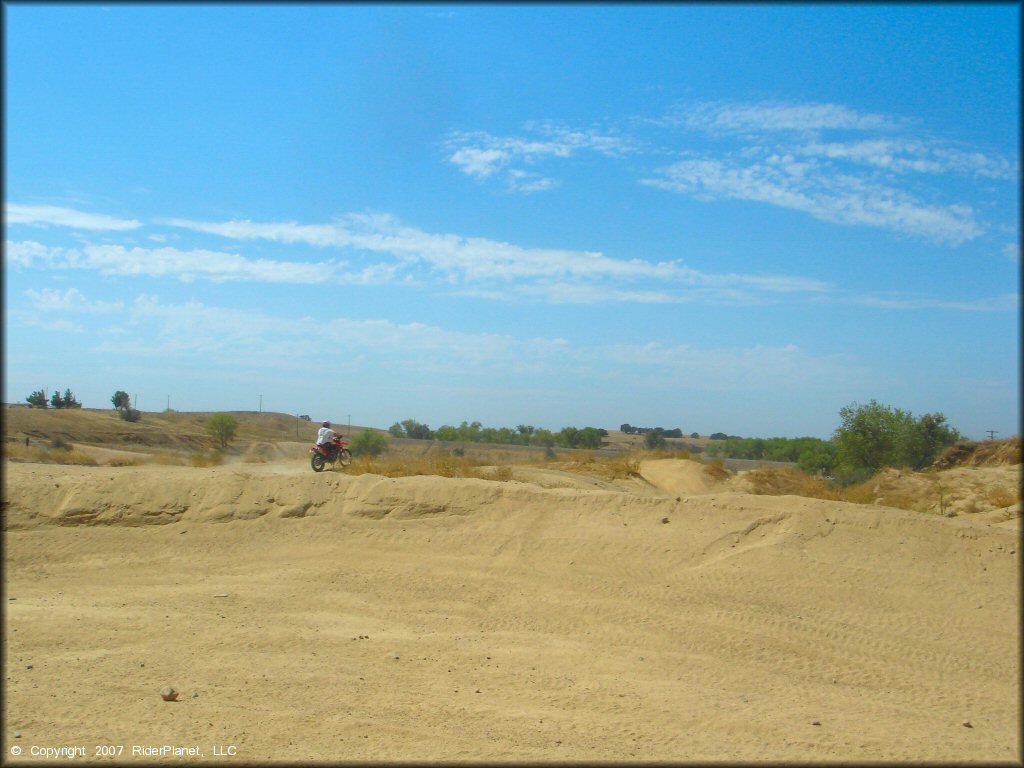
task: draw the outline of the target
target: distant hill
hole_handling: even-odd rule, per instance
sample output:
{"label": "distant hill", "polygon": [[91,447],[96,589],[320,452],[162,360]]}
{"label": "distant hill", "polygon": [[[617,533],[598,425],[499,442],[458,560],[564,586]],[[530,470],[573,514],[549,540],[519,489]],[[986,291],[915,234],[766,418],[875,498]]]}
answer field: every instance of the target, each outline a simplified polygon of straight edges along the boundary
{"label": "distant hill", "polygon": [[[3,409],[4,442],[28,439],[35,441],[51,441],[57,437],[71,443],[123,449],[209,450],[212,442],[204,427],[204,422],[212,412],[143,412],[139,421],[129,422],[121,418],[115,409],[43,409],[9,406]],[[233,446],[242,451],[255,442],[313,442],[320,423],[297,419],[294,415],[272,412],[228,411],[240,424]],[[347,435],[349,431],[348,425],[338,425],[339,430]],[[353,433],[365,427],[353,425],[350,429]]]}

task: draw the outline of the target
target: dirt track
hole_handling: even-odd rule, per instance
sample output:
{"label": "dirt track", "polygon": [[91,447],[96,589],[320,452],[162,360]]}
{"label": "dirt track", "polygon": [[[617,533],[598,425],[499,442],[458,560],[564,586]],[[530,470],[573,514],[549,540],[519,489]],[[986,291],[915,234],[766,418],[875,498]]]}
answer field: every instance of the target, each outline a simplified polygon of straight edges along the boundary
{"label": "dirt track", "polygon": [[[299,460],[212,468],[6,465],[5,743],[22,747],[81,744],[198,746],[209,760],[215,745],[236,747],[235,761],[397,760],[552,761],[1020,761],[1019,526],[791,497],[756,496],[697,483],[690,461],[644,467],[647,481],[608,482],[517,468],[514,481],[314,474]],[[164,702],[158,692],[169,685],[182,693],[180,701]]]}

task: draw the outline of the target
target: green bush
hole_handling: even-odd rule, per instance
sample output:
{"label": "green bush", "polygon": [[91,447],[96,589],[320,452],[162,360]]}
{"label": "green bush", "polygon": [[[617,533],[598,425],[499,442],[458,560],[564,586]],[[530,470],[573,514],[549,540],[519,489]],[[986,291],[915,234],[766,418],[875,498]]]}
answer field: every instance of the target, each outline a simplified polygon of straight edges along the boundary
{"label": "green bush", "polygon": [[873,474],[884,467],[909,467],[915,470],[921,470],[931,466],[939,452],[961,438],[958,431],[949,426],[941,413],[927,414],[915,419],[911,413],[879,404],[873,400],[867,405],[852,404],[840,410],[842,423],[834,435],[837,465],[842,475],[852,476],[869,471]]}
{"label": "green bush", "polygon": [[389,438],[384,434],[367,429],[363,429],[352,438],[350,445],[350,449],[353,455],[357,457],[364,456],[378,456],[385,452],[389,446]]}
{"label": "green bush", "polygon": [[233,440],[238,428],[238,422],[234,417],[226,413],[215,413],[208,417],[204,424],[205,429],[214,439],[221,449],[225,449],[232,438]]}

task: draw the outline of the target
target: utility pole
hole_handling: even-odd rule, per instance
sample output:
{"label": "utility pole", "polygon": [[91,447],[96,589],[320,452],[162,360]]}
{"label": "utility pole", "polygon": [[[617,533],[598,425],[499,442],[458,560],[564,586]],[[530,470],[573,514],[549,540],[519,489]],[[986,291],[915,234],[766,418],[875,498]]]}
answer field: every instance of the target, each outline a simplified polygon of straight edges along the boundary
{"label": "utility pole", "polygon": [[997,434],[997,430],[986,430],[989,436],[989,439],[993,441],[995,434]]}
{"label": "utility pole", "polygon": [[167,410],[169,413],[170,409],[170,396],[168,393],[167,398]]}
{"label": "utility pole", "polygon": [[137,392],[134,396],[134,400],[133,407],[134,408],[137,410]]}
{"label": "utility pole", "polygon": [[259,412],[262,413],[262,400],[263,396],[261,393],[259,396]]}

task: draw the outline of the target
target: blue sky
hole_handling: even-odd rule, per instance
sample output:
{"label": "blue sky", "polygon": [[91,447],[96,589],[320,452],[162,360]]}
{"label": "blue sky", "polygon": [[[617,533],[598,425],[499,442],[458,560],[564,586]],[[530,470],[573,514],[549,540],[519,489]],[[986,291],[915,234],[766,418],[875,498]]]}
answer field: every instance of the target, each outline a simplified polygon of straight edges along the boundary
{"label": "blue sky", "polygon": [[1019,4],[541,5],[63,5],[5,3],[4,400],[18,403],[36,389],[71,388],[86,407],[106,408],[115,389],[133,393],[141,410],[276,410],[381,427],[412,417],[433,427],[477,420],[489,426],[651,426],[752,436],[831,436],[843,405],[873,400],[919,414],[940,411],[968,437],[1019,434],[1020,196]]}

